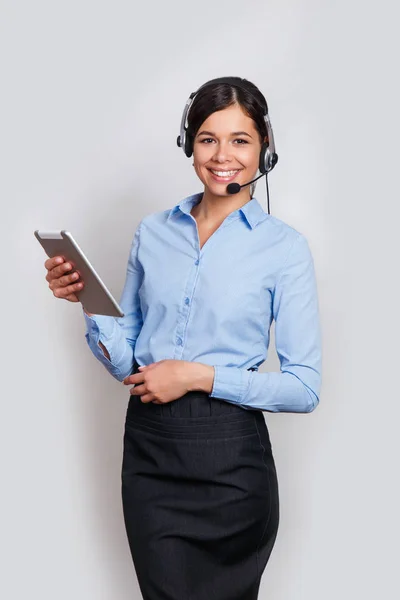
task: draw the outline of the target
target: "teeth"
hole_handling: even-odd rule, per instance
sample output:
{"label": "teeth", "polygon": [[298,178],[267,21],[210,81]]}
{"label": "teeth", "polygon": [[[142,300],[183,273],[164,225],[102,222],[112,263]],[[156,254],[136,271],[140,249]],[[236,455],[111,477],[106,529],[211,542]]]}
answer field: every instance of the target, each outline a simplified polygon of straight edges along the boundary
{"label": "teeth", "polygon": [[216,171],[211,169],[212,173],[213,173],[218,176],[223,177],[230,177],[237,173],[238,171],[239,170],[225,171]]}

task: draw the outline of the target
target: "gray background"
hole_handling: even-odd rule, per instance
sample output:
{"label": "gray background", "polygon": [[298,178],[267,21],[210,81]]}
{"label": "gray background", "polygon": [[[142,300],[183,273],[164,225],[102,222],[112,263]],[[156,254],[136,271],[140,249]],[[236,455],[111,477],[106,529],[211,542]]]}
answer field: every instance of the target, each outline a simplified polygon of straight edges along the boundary
{"label": "gray background", "polygon": [[[55,299],[45,282],[44,253],[32,234],[35,228],[70,229],[117,299],[122,291],[129,248],[135,230],[142,216],[171,207],[187,195],[202,190],[189,161],[175,145],[182,111],[189,93],[213,76],[238,75],[254,81],[267,96],[280,162],[270,177],[271,212],[306,235],[313,253],[317,273],[323,335],[323,386],[320,405],[312,415],[265,414],[272,440],[280,484],[281,520],[279,535],[261,584],[260,599],[286,600],[395,598],[398,594],[398,464],[399,378],[398,207],[398,8],[396,3],[354,0],[204,1],[195,3],[173,0],[167,2],[2,0],[0,26],[1,90],[1,255],[2,259],[1,328],[1,596],[10,600],[28,598],[47,600],[131,600],[140,596],[124,530],[120,493],[123,422],[130,391],[110,376],[91,354],[84,338],[85,328],[80,306]],[[272,341],[270,358],[261,370],[279,369]],[[259,181],[255,195],[265,207],[265,182]]]}

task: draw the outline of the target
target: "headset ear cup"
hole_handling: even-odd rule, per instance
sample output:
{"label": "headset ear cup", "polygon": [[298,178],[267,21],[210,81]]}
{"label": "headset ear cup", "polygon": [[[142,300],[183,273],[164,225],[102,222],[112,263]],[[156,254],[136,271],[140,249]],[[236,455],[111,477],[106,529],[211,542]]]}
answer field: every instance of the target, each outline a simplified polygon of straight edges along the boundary
{"label": "headset ear cup", "polygon": [[193,152],[193,147],[191,135],[186,132],[185,139],[184,151],[187,157],[191,157]]}
{"label": "headset ear cup", "polygon": [[264,173],[268,171],[269,165],[269,146],[268,142],[264,142],[261,149],[260,153],[259,164],[259,169],[260,173]]}

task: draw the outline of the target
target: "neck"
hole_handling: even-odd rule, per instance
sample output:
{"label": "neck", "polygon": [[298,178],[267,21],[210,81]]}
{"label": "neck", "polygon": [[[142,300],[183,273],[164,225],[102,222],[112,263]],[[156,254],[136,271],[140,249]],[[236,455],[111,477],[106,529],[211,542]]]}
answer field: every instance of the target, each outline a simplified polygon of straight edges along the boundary
{"label": "neck", "polygon": [[215,223],[223,220],[231,213],[240,208],[245,204],[250,201],[250,192],[248,188],[244,188],[238,193],[233,195],[219,196],[214,195],[206,188],[204,191],[201,201],[196,205],[192,211],[192,214],[200,219],[209,223]]}

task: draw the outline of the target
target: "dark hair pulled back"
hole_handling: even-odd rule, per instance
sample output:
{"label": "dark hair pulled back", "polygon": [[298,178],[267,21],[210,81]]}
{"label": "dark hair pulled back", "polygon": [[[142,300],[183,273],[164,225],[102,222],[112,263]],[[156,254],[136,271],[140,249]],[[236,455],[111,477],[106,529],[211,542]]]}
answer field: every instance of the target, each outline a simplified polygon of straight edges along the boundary
{"label": "dark hair pulled back", "polygon": [[[247,115],[253,120],[260,137],[260,142],[263,143],[268,134],[264,116],[268,111],[268,106],[265,98],[261,92],[254,84],[247,80],[237,77],[230,77],[231,83],[211,83],[200,89],[194,99],[189,111],[187,119],[188,124],[187,133],[192,144],[197,133],[203,122],[213,113],[224,109],[234,104],[239,104]],[[241,87],[235,86],[236,81]]]}

